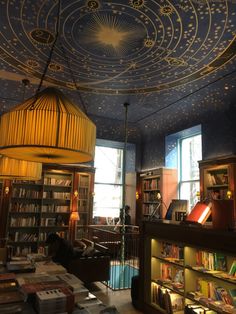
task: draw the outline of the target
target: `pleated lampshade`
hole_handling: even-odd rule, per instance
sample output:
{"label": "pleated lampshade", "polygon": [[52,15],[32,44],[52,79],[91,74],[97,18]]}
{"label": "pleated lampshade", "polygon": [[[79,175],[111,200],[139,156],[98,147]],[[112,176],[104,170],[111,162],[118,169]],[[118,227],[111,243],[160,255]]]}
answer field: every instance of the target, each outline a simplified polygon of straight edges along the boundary
{"label": "pleated lampshade", "polygon": [[42,171],[42,163],[32,162],[21,160],[10,158],[3,156],[0,159],[0,179],[5,179],[26,180],[32,180],[36,181],[41,179]]}
{"label": "pleated lampshade", "polygon": [[8,157],[31,161],[50,163],[70,163],[87,162],[93,160],[95,147],[96,133],[96,127],[90,119],[59,90],[50,87],[45,89],[41,92],[17,106],[10,111],[3,114],[1,118],[0,129],[1,138],[0,139],[0,152]]}

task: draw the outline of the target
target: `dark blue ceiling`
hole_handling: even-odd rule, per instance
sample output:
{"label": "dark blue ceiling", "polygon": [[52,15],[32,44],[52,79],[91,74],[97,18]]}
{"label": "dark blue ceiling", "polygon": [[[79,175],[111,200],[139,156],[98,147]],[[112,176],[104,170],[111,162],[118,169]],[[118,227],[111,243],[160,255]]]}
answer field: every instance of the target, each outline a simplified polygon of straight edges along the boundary
{"label": "dark blue ceiling", "polygon": [[[130,132],[134,133],[137,127],[143,134],[168,132],[181,123],[187,123],[190,119],[198,121],[200,115],[208,115],[215,111],[226,110],[228,106],[236,105],[236,57],[236,0],[195,0],[189,1],[185,0],[175,1],[134,0],[120,1],[61,0],[59,33],[44,82],[44,86],[52,84],[56,85],[81,106],[81,99],[88,115],[92,117],[98,127],[104,128],[104,121],[111,118],[109,131],[115,134],[118,123],[124,120],[123,102],[130,102],[128,118],[131,126]],[[0,106],[1,112],[8,110],[26,97],[30,97],[36,90],[46,64],[56,33],[57,25],[58,0],[1,0],[0,5],[0,50],[1,66],[0,75],[1,83]],[[24,92],[22,78],[28,78],[31,83]]]}

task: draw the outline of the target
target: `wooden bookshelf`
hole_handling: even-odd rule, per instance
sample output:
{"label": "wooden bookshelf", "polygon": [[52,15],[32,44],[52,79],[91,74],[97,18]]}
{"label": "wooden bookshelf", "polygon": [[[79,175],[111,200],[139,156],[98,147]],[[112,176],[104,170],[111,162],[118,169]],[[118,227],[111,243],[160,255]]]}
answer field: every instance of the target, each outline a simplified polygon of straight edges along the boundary
{"label": "wooden bookshelf", "polygon": [[138,186],[137,188],[140,193],[140,198],[137,202],[137,207],[139,212],[137,215],[140,221],[144,218],[150,216],[159,204],[158,193],[161,195],[161,204],[157,212],[161,219],[165,217],[167,210],[172,200],[177,198],[177,169],[159,168],[157,169],[141,173],[138,174]]}
{"label": "wooden bookshelf", "polygon": [[79,220],[76,225],[76,233],[75,238],[79,239],[83,237],[87,231],[87,227],[92,221],[92,212],[91,208],[93,207],[93,193],[94,177],[91,173],[79,172],[81,173],[77,173],[77,174],[74,186],[76,192],[77,191],[78,193],[76,203],[79,215]]}
{"label": "wooden bookshelf", "polygon": [[[178,311],[183,313],[185,307],[192,305],[201,308],[205,308],[204,314],[208,311],[223,312],[230,307],[231,311],[236,311],[236,304],[233,304],[230,294],[236,292],[236,251],[235,246],[236,236],[235,232],[215,230],[211,228],[184,225],[180,223],[174,223],[155,221],[156,222],[144,221],[142,225],[142,230],[140,264],[140,298],[143,302],[142,307],[145,313],[170,313]],[[170,300],[166,303],[166,294],[170,294],[171,305]],[[218,294],[218,301],[216,297],[216,291],[222,291],[222,295]],[[219,303],[221,296],[222,298],[221,303]]]}
{"label": "wooden bookshelf", "polygon": [[212,199],[221,201],[224,200],[233,200],[233,215],[234,225],[236,222],[236,156],[227,156],[223,157],[209,160],[204,160],[199,162],[200,174],[200,196],[202,201],[207,200],[212,200]]}
{"label": "wooden bookshelf", "polygon": [[80,215],[85,215],[85,219],[79,220],[79,225],[84,228],[91,222],[92,210],[91,194],[94,169],[87,167],[83,167],[51,165],[45,165],[43,168],[42,179],[36,182],[32,181],[15,181],[10,182],[10,192],[8,198],[8,203],[6,227],[6,236],[8,239],[7,244],[13,247],[13,254],[20,255],[39,251],[42,253],[45,249],[45,241],[49,233],[56,232],[64,238],[70,239],[70,215],[73,208],[74,194],[75,189],[79,192],[76,207]]}

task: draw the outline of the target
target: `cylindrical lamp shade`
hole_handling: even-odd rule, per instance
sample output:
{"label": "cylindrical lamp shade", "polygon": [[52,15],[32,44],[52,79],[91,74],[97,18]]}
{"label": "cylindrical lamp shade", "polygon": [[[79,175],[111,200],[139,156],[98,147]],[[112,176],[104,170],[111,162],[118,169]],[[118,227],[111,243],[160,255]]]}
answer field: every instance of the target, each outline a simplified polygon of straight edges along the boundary
{"label": "cylindrical lamp shade", "polygon": [[5,179],[26,180],[31,180],[36,181],[41,179],[42,171],[42,163],[31,162],[22,160],[19,160],[2,156],[0,159],[0,179]]}
{"label": "cylindrical lamp shade", "polygon": [[47,88],[33,97],[25,101],[8,112],[3,114],[1,118],[0,129],[1,138],[0,139],[0,153],[13,158],[48,163],[70,163],[87,162],[93,160],[94,156],[96,135],[96,127],[90,119],[61,92],[54,88]]}

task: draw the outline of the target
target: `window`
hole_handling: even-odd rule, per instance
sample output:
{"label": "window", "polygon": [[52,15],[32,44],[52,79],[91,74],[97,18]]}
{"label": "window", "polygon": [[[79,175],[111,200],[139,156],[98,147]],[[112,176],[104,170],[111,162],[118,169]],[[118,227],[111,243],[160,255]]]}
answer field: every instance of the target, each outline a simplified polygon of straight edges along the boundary
{"label": "window", "polygon": [[200,185],[199,168],[198,161],[202,159],[202,146],[201,142],[202,138],[201,133],[201,124],[193,127],[168,136],[166,138],[166,150],[165,163],[166,167],[178,169],[179,187],[179,199],[187,199],[189,202],[189,209],[191,210],[198,200],[197,194],[200,190]]}
{"label": "window", "polygon": [[123,156],[123,149],[113,148],[101,146],[96,146],[95,151],[95,161],[94,165],[96,169],[95,175],[94,196],[93,217],[109,217],[113,218],[119,216],[120,209],[122,206],[122,178]]}
{"label": "window", "polygon": [[202,151],[201,138],[201,134],[185,138],[179,140],[180,163],[179,172],[179,193],[180,199],[189,199],[189,205],[190,209],[195,205],[198,200],[196,193],[200,191],[200,187],[199,168],[198,161],[202,159]]}

